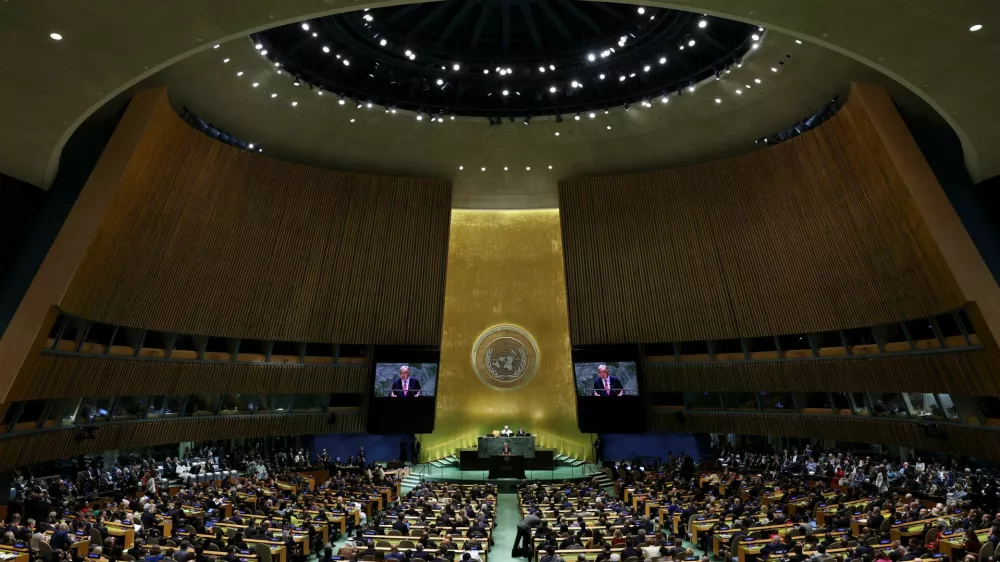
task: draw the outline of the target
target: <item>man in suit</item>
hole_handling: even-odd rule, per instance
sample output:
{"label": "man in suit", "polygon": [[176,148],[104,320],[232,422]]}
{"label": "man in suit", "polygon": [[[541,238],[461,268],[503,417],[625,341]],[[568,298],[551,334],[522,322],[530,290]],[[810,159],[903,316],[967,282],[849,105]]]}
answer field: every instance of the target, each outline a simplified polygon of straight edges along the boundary
{"label": "man in suit", "polygon": [[885,519],[881,513],[879,507],[874,507],[872,512],[867,521],[867,529],[877,532],[880,530],[881,526]]}
{"label": "man in suit", "polygon": [[501,452],[502,455],[509,455],[513,454],[513,452],[508,442],[504,442]]}
{"label": "man in suit", "polygon": [[598,365],[598,376],[594,380],[593,391],[594,389],[594,396],[622,396],[624,392],[623,385],[618,377],[609,375],[608,369],[606,365]]}
{"label": "man in suit", "polygon": [[392,384],[391,393],[391,397],[414,398],[420,396],[421,390],[420,384],[418,380],[410,377],[410,369],[408,365],[404,365],[399,368],[400,375]]}
{"label": "man in suit", "polygon": [[518,433],[517,431],[516,436],[520,437],[524,437],[528,435],[526,431],[522,428],[519,428]]}

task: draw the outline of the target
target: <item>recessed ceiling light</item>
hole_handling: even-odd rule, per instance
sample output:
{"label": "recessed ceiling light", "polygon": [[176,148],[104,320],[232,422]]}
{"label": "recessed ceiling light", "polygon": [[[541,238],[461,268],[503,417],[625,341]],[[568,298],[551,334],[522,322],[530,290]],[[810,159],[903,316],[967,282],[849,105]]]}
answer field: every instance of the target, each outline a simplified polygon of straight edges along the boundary
{"label": "recessed ceiling light", "polygon": [[453,71],[459,71],[461,67],[459,63],[455,63],[452,67]]}
{"label": "recessed ceiling light", "polygon": [[462,171],[460,170],[464,170],[464,166],[460,166],[459,165],[458,170]]}
{"label": "recessed ceiling light", "polygon": [[665,57],[660,57],[659,62],[659,64],[666,64],[667,60],[667,58]]}
{"label": "recessed ceiling light", "polygon": [[759,35],[755,33],[756,34],[752,34],[751,39],[754,41],[759,41],[760,37]]}
{"label": "recessed ceiling light", "polygon": [[643,15],[645,12],[645,8],[643,7],[638,7],[638,9],[637,10],[640,15]]}
{"label": "recessed ceiling light", "polygon": [[346,103],[344,99],[340,99],[339,101],[338,99],[338,104],[341,105],[345,105],[345,103]]}
{"label": "recessed ceiling light", "polygon": [[737,95],[742,95],[742,93],[743,93],[741,89],[736,89],[735,91]]}
{"label": "recessed ceiling light", "polygon": [[751,49],[758,49],[759,47],[759,43],[754,43],[751,45]]}
{"label": "recessed ceiling light", "polygon": [[489,70],[488,69],[484,69],[483,72],[485,74],[489,74]]}
{"label": "recessed ceiling light", "polygon": [[373,106],[372,101],[371,103],[370,101],[366,103],[366,108],[372,108]]}
{"label": "recessed ceiling light", "polygon": [[293,101],[292,103],[291,101],[291,106],[294,107],[295,107],[299,104],[298,103],[297,101]]}
{"label": "recessed ceiling light", "polygon": [[679,48],[679,50],[683,51],[685,49],[684,45],[680,45]]}
{"label": "recessed ceiling light", "polygon": [[607,126],[607,130],[611,130],[612,127],[609,125]]}
{"label": "recessed ceiling light", "polygon": [[486,167],[482,167],[481,170],[483,172],[487,171],[486,170]]}
{"label": "recessed ceiling light", "polygon": [[512,74],[512,69],[508,67],[506,70],[507,74]]}
{"label": "recessed ceiling light", "polygon": [[366,14],[363,18],[365,21],[370,22],[374,19],[372,15],[368,14]]}
{"label": "recessed ceiling light", "polygon": [[238,73],[237,71],[237,75],[238,77],[243,75],[243,71],[239,71]]}
{"label": "recessed ceiling light", "polygon": [[580,115],[578,114],[574,116],[574,120],[580,120]]}
{"label": "recessed ceiling light", "polygon": [[[213,49],[217,49],[221,46],[219,44],[215,44],[213,47]],[[55,35],[59,35],[58,33],[55,33],[49,36]],[[60,38],[55,40],[61,40],[61,36],[58,37]],[[55,37],[51,37],[54,39],[55,39]]]}
{"label": "recessed ceiling light", "polygon": [[278,94],[276,93],[272,93],[271,96],[271,98],[276,98]]}
{"label": "recessed ceiling light", "polygon": [[422,114],[418,113],[416,116],[416,120],[421,121],[423,120],[423,118]]}
{"label": "recessed ceiling light", "polygon": [[722,103],[722,99],[720,98],[715,98],[715,103]]}
{"label": "recessed ceiling light", "polygon": [[307,23],[302,23],[301,26],[303,30],[307,31],[310,29],[310,25]]}
{"label": "recessed ceiling light", "polygon": [[544,73],[546,70],[544,66],[540,66],[538,70],[539,70],[540,73]]}
{"label": "recessed ceiling light", "polygon": [[526,171],[530,171],[531,169],[531,167],[530,166],[526,166]]}
{"label": "recessed ceiling light", "polygon": [[661,103],[663,103],[665,104],[669,102],[669,97],[665,95],[661,97]]}
{"label": "recessed ceiling light", "polygon": [[983,26],[980,24],[974,24],[976,25],[972,25],[969,29],[971,32],[975,32],[981,30]]}
{"label": "recessed ceiling light", "polygon": [[644,72],[649,72],[651,68],[649,65],[647,65],[643,67]]}
{"label": "recessed ceiling light", "polygon": [[261,50],[263,47],[264,46],[260,43],[258,43],[254,45],[256,50]]}
{"label": "recessed ceiling light", "polygon": [[258,82],[254,82],[252,85],[253,88],[257,88],[259,85],[259,83]]}
{"label": "recessed ceiling light", "polygon": [[318,34],[315,32],[313,32],[312,35],[313,38],[318,37]]}
{"label": "recessed ceiling light", "polygon": [[758,78],[755,78],[754,81],[755,83],[760,84],[761,82],[762,81]]}
{"label": "recessed ceiling light", "polygon": [[776,73],[777,71],[778,73],[778,69],[775,67],[771,67],[771,71]]}
{"label": "recessed ceiling light", "polygon": [[330,52],[330,48],[328,46],[324,46],[323,45],[322,50],[324,53],[328,53]]}
{"label": "recessed ceiling light", "polygon": [[556,136],[560,136],[560,132],[555,132],[554,135]]}
{"label": "recessed ceiling light", "polygon": [[707,20],[703,20],[705,19],[698,21],[698,26],[699,28],[703,28],[707,27],[708,23]]}
{"label": "recessed ceiling light", "polygon": [[225,58],[223,61],[224,64],[228,63],[230,60],[229,58]]}
{"label": "recessed ceiling light", "polygon": [[408,56],[409,59],[411,60],[415,60],[416,56],[415,53],[410,53]]}
{"label": "recessed ceiling light", "polygon": [[800,44],[801,46],[802,42],[802,41],[798,39],[796,39],[795,42],[796,44]]}
{"label": "recessed ceiling light", "polygon": [[553,169],[553,167],[554,166],[550,165],[548,167],[549,170]]}
{"label": "recessed ceiling light", "polygon": [[597,57],[596,56],[594,53],[589,53],[587,56],[588,61],[592,61],[591,62],[595,61]]}
{"label": "recessed ceiling light", "polygon": [[353,119],[352,117],[350,120],[351,123],[354,123],[355,121],[354,117]]}
{"label": "recessed ceiling light", "polygon": [[266,56],[268,51],[265,49],[260,52],[261,56]]}
{"label": "recessed ceiling light", "polygon": [[602,73],[602,74],[599,75],[599,79],[602,80],[604,80],[606,77],[606,75]]}
{"label": "recessed ceiling light", "polygon": [[692,85],[688,87],[688,91],[690,92],[694,92],[695,91],[695,87],[696,86]]}
{"label": "recessed ceiling light", "polygon": [[348,66],[350,65],[350,61],[347,59],[343,59],[343,64],[344,66]]}
{"label": "recessed ceiling light", "polygon": [[279,67],[280,67],[280,62],[275,62],[274,65],[276,68]]}
{"label": "recessed ceiling light", "polygon": [[626,80],[626,77],[623,75],[622,74],[619,78],[619,81],[622,82]]}
{"label": "recessed ceiling light", "polygon": [[381,47],[382,45],[384,48],[387,44],[387,40],[385,39],[381,39],[379,43]]}
{"label": "recessed ceiling light", "polygon": [[503,90],[502,93],[503,96],[508,96],[509,94],[509,90]]}
{"label": "recessed ceiling light", "polygon": [[555,86],[551,86],[549,89],[549,92],[552,93],[556,93],[557,89]]}
{"label": "recessed ceiling light", "polygon": [[549,69],[554,71],[555,70],[555,66],[554,64],[550,64],[549,67]]}
{"label": "recessed ceiling light", "polygon": [[504,171],[508,171],[508,167],[506,165],[504,168]]}
{"label": "recessed ceiling light", "polygon": [[444,84],[444,83],[443,79],[439,79],[441,78],[437,79],[436,84],[439,85],[439,86]]}
{"label": "recessed ceiling light", "polygon": [[593,119],[594,118],[596,117],[596,114],[592,112],[590,113],[589,114],[589,118]]}
{"label": "recessed ceiling light", "polygon": [[687,44],[691,47],[695,46],[696,42],[694,39],[690,39]]}

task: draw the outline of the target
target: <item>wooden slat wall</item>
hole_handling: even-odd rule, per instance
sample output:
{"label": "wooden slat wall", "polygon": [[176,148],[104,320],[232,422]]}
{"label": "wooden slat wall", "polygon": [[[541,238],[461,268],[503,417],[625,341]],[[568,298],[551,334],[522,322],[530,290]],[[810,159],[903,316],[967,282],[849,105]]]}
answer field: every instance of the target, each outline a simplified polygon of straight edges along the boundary
{"label": "wooden slat wall", "polygon": [[157,361],[125,358],[95,357],[42,354],[29,376],[19,376],[11,395],[17,400],[86,396],[170,395],[234,393],[261,394],[294,394],[367,393],[370,380],[370,370],[368,365],[314,366],[278,364],[210,363],[199,361]]}
{"label": "wooden slat wall", "polygon": [[999,396],[1000,392],[994,366],[982,348],[923,354],[899,354],[793,361],[766,361],[695,363],[646,363],[644,367],[646,389],[653,391],[791,391],[798,392],[831,391],[854,392],[862,391],[946,393],[969,396]]}
{"label": "wooden slat wall", "polygon": [[166,331],[270,340],[437,345],[440,340],[450,209],[449,181],[352,174],[293,164],[250,153],[213,140],[185,124],[166,102],[158,106],[155,121],[141,140],[100,229],[60,306],[74,315],[118,325]]}
{"label": "wooden slat wall", "polygon": [[725,160],[659,172],[568,180],[560,183],[560,203],[572,340],[574,344],[684,341],[812,332],[871,325],[927,316],[960,307],[965,301],[884,150],[873,150],[874,132],[860,124],[851,101],[840,113],[814,131],[779,145]]}
{"label": "wooden slat wall", "polygon": [[74,429],[47,431],[0,439],[0,469],[8,469],[59,458],[64,458],[91,452],[157,445],[187,441],[310,434],[341,433],[359,433],[365,431],[365,419],[363,412],[337,413],[335,424],[328,424],[328,414],[257,415],[148,421],[100,425],[94,440],[76,440]]}
{"label": "wooden slat wall", "polygon": [[1000,431],[990,429],[948,424],[937,424],[942,437],[931,437],[926,434],[925,424],[907,421],[850,416],[817,416],[789,414],[743,413],[698,413],[686,412],[683,418],[674,413],[660,411],[650,414],[650,431],[661,431],[701,433],[731,433],[747,435],[776,435],[792,437],[811,437],[861,443],[893,444],[923,450],[933,450],[958,455],[966,455],[981,459],[1000,461]]}

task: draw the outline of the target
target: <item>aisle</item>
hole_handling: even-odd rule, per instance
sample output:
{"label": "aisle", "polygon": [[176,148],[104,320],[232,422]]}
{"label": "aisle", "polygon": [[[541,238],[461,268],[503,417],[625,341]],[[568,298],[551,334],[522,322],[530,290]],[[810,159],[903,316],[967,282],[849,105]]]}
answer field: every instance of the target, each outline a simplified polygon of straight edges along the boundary
{"label": "aisle", "polygon": [[493,532],[493,536],[495,544],[489,552],[487,557],[490,562],[526,562],[527,559],[516,559],[511,557],[511,552],[516,535],[516,526],[520,519],[517,497],[516,493],[500,493],[497,498],[496,515],[496,522]]}

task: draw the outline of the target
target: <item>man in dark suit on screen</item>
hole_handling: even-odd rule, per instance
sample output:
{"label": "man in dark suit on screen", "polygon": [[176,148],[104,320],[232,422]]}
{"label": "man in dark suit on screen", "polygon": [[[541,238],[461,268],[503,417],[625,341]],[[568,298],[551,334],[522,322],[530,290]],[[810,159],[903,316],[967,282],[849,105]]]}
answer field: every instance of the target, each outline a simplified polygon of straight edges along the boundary
{"label": "man in dark suit on screen", "polygon": [[594,380],[594,396],[622,396],[624,393],[623,385],[618,377],[609,375],[607,366],[602,364],[598,366],[598,376]]}
{"label": "man in dark suit on screen", "polygon": [[391,392],[391,397],[412,398],[419,397],[421,390],[419,380],[410,377],[410,369],[408,365],[404,365],[400,367],[400,376],[392,383]]}

